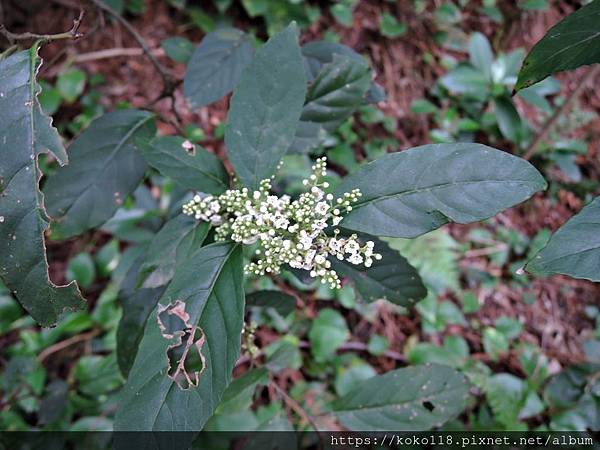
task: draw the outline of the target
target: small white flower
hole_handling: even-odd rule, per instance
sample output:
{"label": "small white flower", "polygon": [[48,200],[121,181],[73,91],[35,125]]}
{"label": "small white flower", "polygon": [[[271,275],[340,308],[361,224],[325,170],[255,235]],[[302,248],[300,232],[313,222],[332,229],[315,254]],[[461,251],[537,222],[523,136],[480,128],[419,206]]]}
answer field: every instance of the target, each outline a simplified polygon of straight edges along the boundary
{"label": "small white flower", "polygon": [[211,211],[215,213],[218,213],[220,210],[220,205],[218,201],[212,201],[209,205]]}
{"label": "small white flower", "polygon": [[329,206],[326,202],[318,202],[315,207],[315,212],[316,210],[317,214],[323,215],[327,214],[328,211],[330,207]]}
{"label": "small white flower", "polygon": [[342,244],[337,239],[333,238],[332,237],[329,241],[328,245],[331,250],[333,253],[337,253],[341,250],[342,246]]}
{"label": "small white flower", "polygon": [[289,224],[289,220],[284,217],[279,217],[275,219],[273,223],[276,228],[281,229],[285,229],[287,228]]}
{"label": "small white flower", "polygon": [[[335,237],[328,237],[324,230],[341,223],[343,216],[360,197],[360,191],[356,189],[337,198],[322,191],[330,185],[321,178],[326,175],[326,158],[318,158],[309,179],[302,182],[311,188],[293,200],[286,194],[280,197],[270,194],[271,184],[269,179],[260,181],[257,191],[250,191],[246,188],[230,189],[218,196],[196,194],[191,201],[182,206],[184,214],[215,224],[215,240],[220,242],[230,239],[250,246],[260,240],[260,246],[253,255],[256,259],[245,266],[244,272],[253,275],[278,274],[284,264],[288,264],[292,267],[309,271],[311,276],[318,277],[322,283],[328,283],[330,287],[336,289],[341,287],[341,282],[328,257],[336,257],[340,260],[348,259],[352,264],[364,263],[367,268],[372,264],[374,259],[381,259],[381,255],[373,253],[374,245],[370,240],[362,248],[355,235],[347,239],[338,239],[339,230],[334,230]],[[333,202],[337,206],[332,210]]]}
{"label": "small white flower", "polygon": [[360,254],[356,253],[353,254],[347,258],[348,262],[349,262],[355,265],[361,264],[363,262],[363,258]]}
{"label": "small white flower", "polygon": [[360,250],[360,245],[354,240],[349,240],[344,247],[344,250],[346,253],[355,254]]}

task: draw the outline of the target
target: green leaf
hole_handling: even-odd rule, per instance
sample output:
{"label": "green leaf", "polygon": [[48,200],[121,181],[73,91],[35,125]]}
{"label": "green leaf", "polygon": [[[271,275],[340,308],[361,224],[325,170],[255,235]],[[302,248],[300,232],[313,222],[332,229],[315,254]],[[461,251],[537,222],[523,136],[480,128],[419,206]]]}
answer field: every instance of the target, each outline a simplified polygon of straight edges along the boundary
{"label": "green leaf", "polygon": [[328,308],[321,310],[317,317],[312,323],[309,333],[309,339],[311,343],[311,351],[316,362],[325,362],[332,359],[338,348],[351,336],[343,316],[335,310]]}
{"label": "green leaf", "polygon": [[404,306],[410,306],[427,295],[427,290],[423,284],[417,270],[409,264],[407,260],[397,252],[392,250],[386,244],[374,239],[376,246],[375,251],[383,255],[381,260],[374,260],[372,266],[368,268],[364,268],[332,258],[332,268],[337,271],[340,276],[351,278],[357,291],[365,301],[374,301],[380,299],[385,299],[393,303]]}
{"label": "green leaf", "polygon": [[83,393],[90,396],[95,397],[108,393],[114,390],[122,385],[123,380],[118,370],[115,354],[107,356],[102,356],[96,355],[84,356],[78,360],[73,372],[74,377],[78,384],[78,390]]}
{"label": "green leaf", "polygon": [[117,239],[113,239],[102,247],[95,256],[96,266],[97,266],[99,275],[103,277],[108,277],[111,275],[118,265],[121,257],[119,250],[119,242]]}
{"label": "green leaf", "polygon": [[522,135],[522,124],[520,116],[510,98],[504,96],[494,100],[496,115],[498,126],[503,136],[512,142],[517,144],[520,140]]}
{"label": "green leaf", "polygon": [[268,357],[265,365],[271,372],[277,373],[288,368],[299,369],[302,365],[302,356],[299,347],[300,343],[298,338],[292,335],[288,335],[270,344],[265,350],[265,355]]}
{"label": "green leaf", "polygon": [[544,388],[544,397],[549,406],[554,409],[560,409],[569,408],[575,406],[585,392],[586,387],[589,391],[592,386],[588,386],[588,384],[597,384],[597,377],[600,370],[600,364],[583,363],[570,366],[565,370],[553,376]]}
{"label": "green leaf", "polygon": [[483,331],[483,335],[482,339],[485,352],[489,354],[492,360],[496,361],[501,355],[509,350],[510,343],[507,337],[503,333],[492,327],[486,327]]}
{"label": "green leaf", "polygon": [[167,56],[176,62],[181,63],[187,63],[190,59],[194,50],[193,44],[187,39],[182,37],[171,37],[173,38],[168,38],[161,41],[161,46],[165,52]]}
{"label": "green leaf", "polygon": [[495,326],[497,330],[503,334],[507,339],[515,339],[519,337],[523,329],[523,324],[517,319],[506,316],[500,316],[495,322]]}
{"label": "green leaf", "polygon": [[456,336],[446,336],[444,340],[443,346],[439,346],[429,343],[417,343],[409,348],[407,356],[408,361],[412,364],[417,364],[434,363],[441,364],[457,368],[462,367],[469,355],[469,346],[463,338]]}
{"label": "green leaf", "polygon": [[292,148],[296,152],[306,152],[317,146],[327,135],[327,133],[333,131],[341,125],[360,105],[364,104],[366,94],[371,84],[371,71],[367,63],[362,58],[358,59],[340,55],[334,53],[332,62],[325,64],[309,88]]}
{"label": "green leaf", "polygon": [[67,156],[58,133],[51,125],[51,119],[43,114],[37,99],[39,88],[35,79],[40,64],[37,54],[38,49],[36,45],[28,51],[18,52],[0,61],[0,152],[2,159],[0,166],[0,278],[34,319],[44,326],[54,325],[64,309],[81,309],[85,304],[75,283],[64,286],[56,286],[49,280],[43,232],[48,228],[48,219],[44,207],[44,202],[38,186],[41,173],[37,164],[37,158],[40,153],[52,152],[61,164],[67,164]]}
{"label": "green leaf", "polygon": [[178,267],[200,248],[206,237],[210,228],[209,224],[185,215],[179,214],[164,225],[154,237],[150,243],[146,253],[145,260],[140,269],[138,279],[144,288],[152,288],[166,285],[173,277]]}
{"label": "green leaf", "polygon": [[59,419],[65,410],[68,404],[69,390],[69,385],[66,381],[60,380],[55,380],[48,385],[46,394],[40,403],[38,414],[38,419],[40,424],[45,425],[52,423]]}
{"label": "green leaf", "polygon": [[411,104],[411,112],[418,114],[430,114],[435,113],[438,109],[436,105],[425,99],[415,99]]}
{"label": "green leaf", "polygon": [[244,8],[250,17],[256,17],[260,15],[265,15],[268,10],[268,0],[242,0],[242,4]]}
{"label": "green leaf", "polygon": [[511,374],[505,373],[496,374],[489,378],[485,384],[484,389],[485,394],[497,420],[508,429],[514,430],[518,420],[518,415],[524,405],[526,386],[522,380]]}
{"label": "green leaf", "polygon": [[337,372],[334,385],[336,393],[341,396],[345,395],[365,380],[377,375],[377,373],[373,367],[363,362],[359,362],[348,368],[343,368]]}
{"label": "green leaf", "polygon": [[[351,48],[342,44],[323,40],[324,41],[312,41],[302,46],[302,53],[304,57],[305,68],[308,82],[312,82],[317,77],[325,65],[331,63],[336,55],[355,60],[357,64],[368,64],[367,60],[357,53]],[[363,99],[363,103],[377,103],[386,99],[386,93],[384,88],[375,82],[371,82],[371,84]]]}
{"label": "green leaf", "polygon": [[129,295],[124,295],[120,293],[121,302],[123,309],[123,314],[118,326],[116,338],[117,344],[116,352],[117,356],[117,360],[120,371],[124,376],[128,376],[137,354],[149,316],[155,308],[165,289],[165,285],[160,287],[151,289],[138,289]]}
{"label": "green leaf", "polygon": [[292,296],[279,291],[271,290],[262,290],[246,295],[246,306],[249,307],[274,308],[281,316],[286,316],[295,310],[296,304],[296,300]]}
{"label": "green leaf", "polygon": [[486,219],[529,198],[536,192],[546,187],[546,182],[536,169],[526,161],[501,151],[480,144],[461,143],[449,144],[427,145],[396,153],[388,154],[368,164],[344,179],[337,187],[335,194],[340,195],[358,187],[363,195],[341,224],[345,228],[379,236],[402,237],[412,238],[437,228],[448,222],[469,223]]}
{"label": "green leaf", "polygon": [[600,62],[600,0],[595,0],[568,16],[551,28],[541,40],[535,45],[526,58],[519,74],[515,89],[517,91],[540,81],[552,74],[561,71],[572,70],[581,66]]}
{"label": "green leaf", "polygon": [[44,187],[49,213],[59,222],[52,226],[53,237],[65,238],[77,235],[102,224],[111,218],[127,197],[139,184],[147,167],[138,149],[148,144],[155,134],[155,127],[152,114],[144,111],[136,110],[121,110],[106,114],[95,120],[76,140],[69,149],[71,163],[68,167],[59,168],[53,176],[48,179]]}
{"label": "green leaf", "polygon": [[85,87],[86,79],[86,73],[78,69],[71,69],[60,74],[57,79],[56,86],[60,94],[67,102],[72,103],[82,94]]}
{"label": "green leaf", "polygon": [[296,25],[292,24],[273,37],[262,47],[258,50],[253,60],[243,73],[242,78],[232,97],[225,137],[229,159],[242,183],[252,189],[256,189],[260,181],[273,175],[281,159],[292,143],[298,124],[306,92],[306,83],[302,57],[298,43],[298,33]]}
{"label": "green leaf", "polygon": [[333,404],[334,411],[342,425],[350,430],[363,431],[421,431],[438,427],[464,410],[468,393],[468,384],[464,376],[449,367],[438,365],[422,365],[395,370],[367,379]]}
{"label": "green leaf", "polygon": [[[178,270],[147,322],[145,331],[134,364],[122,393],[121,402],[115,418],[115,430],[156,431],[199,431],[214,411],[231,379],[231,372],[239,356],[244,310],[244,301],[241,247],[228,243],[216,243],[202,248]],[[176,365],[173,359],[169,365],[169,355],[173,357],[186,348],[190,349],[184,362],[192,382],[186,386],[175,371]],[[187,363],[194,362],[194,356],[205,363],[189,369]],[[198,386],[193,382],[199,372]],[[185,342],[190,346],[180,348]],[[163,332],[158,324],[165,326]]]}
{"label": "green leaf", "polygon": [[440,78],[439,83],[450,92],[456,94],[463,94],[469,96],[473,96],[477,98],[485,98],[489,92],[489,87],[490,81],[484,73],[467,65],[460,65],[447,74]]}
{"label": "green leaf", "polygon": [[253,395],[258,385],[266,385],[268,382],[268,370],[264,368],[252,369],[246,372],[241,376],[232,381],[225,391],[221,402],[214,413],[221,414],[229,412],[235,412],[250,409]]}
{"label": "green leaf", "polygon": [[469,55],[471,64],[487,77],[487,78],[491,80],[491,71],[493,60],[493,53],[488,39],[482,33],[476,32],[471,37],[469,41]]}
{"label": "green leaf", "polygon": [[352,26],[353,22],[353,10],[357,0],[343,0],[331,6],[330,7],[330,11],[333,16],[338,23],[346,27]]}
{"label": "green leaf", "polygon": [[240,80],[244,69],[252,60],[253,46],[249,36],[243,32],[234,28],[224,27],[207,34],[191,56],[186,72],[184,82],[184,94],[190,101],[193,108],[198,108],[210,104],[232,91]]}
{"label": "green leaf", "polygon": [[113,424],[111,420],[104,417],[83,417],[75,422],[68,430],[72,432],[112,432],[113,428]]}
{"label": "green leaf", "polygon": [[391,248],[397,251],[406,258],[411,265],[418,269],[425,285],[437,294],[441,294],[447,289],[458,292],[460,288],[460,274],[458,264],[460,253],[460,245],[445,230],[435,230],[414,239],[385,239]]}
{"label": "green leaf", "polygon": [[546,10],[548,7],[548,0],[524,0],[518,3],[519,8],[526,10]]}
{"label": "green leaf", "polygon": [[388,339],[384,336],[378,335],[372,335],[369,339],[367,348],[370,353],[376,356],[379,356],[385,353],[385,352],[389,347],[390,343]]}
{"label": "green leaf", "polygon": [[301,50],[304,58],[304,62],[307,79],[310,83],[317,77],[325,65],[333,62],[334,56],[337,55],[356,60],[357,62],[366,64],[366,60],[351,48],[345,45],[328,41],[323,40],[319,41],[312,41],[303,45]]}
{"label": "green leaf", "polygon": [[407,29],[406,25],[403,23],[398,21],[395,17],[388,13],[383,13],[380,20],[380,28],[381,34],[387,37],[392,38],[396,38],[406,33]]}
{"label": "green leaf", "polygon": [[445,1],[435,10],[434,17],[436,21],[441,25],[449,25],[456,24],[462,20],[462,15],[460,9],[453,2],[449,1]]}
{"label": "green leaf", "polygon": [[58,90],[54,87],[47,83],[39,82],[42,89],[38,96],[38,100],[44,113],[51,116],[56,112],[62,103],[62,99]]}
{"label": "green leaf", "polygon": [[90,254],[86,252],[83,252],[70,259],[67,267],[66,278],[70,281],[77,281],[82,288],[89,288],[94,281],[96,276],[95,265],[93,260]]}
{"label": "green leaf", "polygon": [[553,235],[548,243],[526,266],[526,270],[532,274],[545,276],[555,274],[562,274],[577,278],[600,282],[599,260],[600,256],[600,197],[596,197],[590,204],[583,208],[581,212],[574,216],[568,221]]}
{"label": "green leaf", "polygon": [[185,188],[206,193],[217,194],[224,192],[229,187],[229,177],[222,163],[217,157],[200,146],[178,137],[168,136],[170,137],[158,137],[152,140],[150,144],[141,148],[142,153],[148,164],[155,168],[165,176],[169,177]]}

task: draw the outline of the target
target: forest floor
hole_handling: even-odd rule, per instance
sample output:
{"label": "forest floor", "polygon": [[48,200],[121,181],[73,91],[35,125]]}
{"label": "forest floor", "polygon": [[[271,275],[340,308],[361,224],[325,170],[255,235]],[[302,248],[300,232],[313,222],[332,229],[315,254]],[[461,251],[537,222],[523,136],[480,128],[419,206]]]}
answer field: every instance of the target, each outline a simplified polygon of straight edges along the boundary
{"label": "forest floor", "polygon": [[[341,42],[369,57],[377,71],[377,80],[387,91],[387,101],[379,105],[386,114],[399,120],[395,136],[403,149],[428,143],[428,132],[432,125],[426,118],[411,113],[410,106],[413,100],[427,97],[430,87],[445,71],[440,65],[423,63],[423,54],[430,53],[435,61],[452,52],[434,43],[430,13],[439,2],[432,0],[425,13],[417,16],[412,12],[411,2],[397,1],[397,15],[408,25],[408,32],[399,39],[383,40],[377,32],[380,9],[393,7],[388,3],[369,0],[361,0],[354,12],[354,26],[346,28],[336,24],[332,17],[325,14],[302,35],[303,41],[318,38],[329,29],[341,35]],[[477,288],[476,294],[483,307],[471,317],[486,325],[502,314],[521,319],[525,330],[521,340],[536,343],[559,366],[583,360],[582,342],[591,336],[595,324],[586,316],[584,308],[600,300],[600,286],[588,282],[557,276],[535,281],[525,289],[512,287],[508,282],[494,289]],[[40,77],[52,79],[65,65],[75,63],[89,74],[102,74],[108,81],[101,87],[103,104],[108,110],[124,100],[136,107],[148,107],[162,92],[163,80],[129,34],[121,25],[103,20],[91,6],[80,28],[85,37],[74,42],[55,42],[44,47],[42,54],[45,62]],[[519,47],[529,49],[551,26],[573,9],[566,1],[535,14],[520,14],[512,2],[498,2],[508,20],[501,26],[483,16],[474,8],[466,7],[462,29],[499,37],[492,40],[494,47],[506,51]],[[556,202],[544,193],[536,195],[531,202],[500,214],[496,219],[499,224],[515,229],[532,238],[543,227],[555,230],[582,207],[582,201],[569,191],[560,191]],[[144,14],[128,18],[156,56],[178,80],[182,79],[185,67],[166,58],[159,42],[168,37],[183,35],[196,44],[203,36],[197,28],[182,25],[186,17],[167,6],[163,0],[152,0]],[[74,0],[30,0],[23,2],[8,0],[4,5],[4,23],[14,31],[58,32],[69,28],[78,10]],[[190,110],[179,89],[172,98],[160,99],[153,107],[163,115],[158,126],[163,134],[177,133],[172,123],[179,120],[198,125],[210,137],[214,128],[225,120],[228,98],[196,111]],[[386,336],[391,342],[391,349],[401,352],[409,336],[420,333],[419,315],[414,311],[401,316],[381,304],[377,322],[367,324],[359,317],[347,319],[356,338],[365,340],[372,331]],[[597,178],[600,171],[600,116],[575,132],[575,137],[585,137],[589,144],[589,153],[579,157],[578,164],[587,175]],[[51,243],[50,250],[53,278],[58,282],[63,280],[66,261],[90,241],[91,236],[65,243]],[[599,112],[600,108],[600,77],[581,92],[579,108]],[[489,358],[483,351],[480,335],[458,325],[446,328],[445,334],[460,334],[470,343],[474,357]],[[491,269],[485,256],[474,255],[460,260],[461,269],[475,267],[502,279],[510,277],[506,270]],[[571,73],[559,75],[564,96],[576,89],[584,73],[584,68]],[[233,23],[241,28],[263,28],[242,11],[234,11]],[[450,226],[446,228],[459,243],[467,239],[468,226]],[[78,113],[78,104],[60,108],[56,120],[68,120]],[[509,354],[497,363],[511,371],[519,371],[518,359]],[[202,145],[224,158],[223,141],[209,139]],[[373,357],[371,363],[389,370],[390,360]],[[534,295],[537,301],[529,305],[522,300],[526,292]],[[262,334],[257,334],[263,344],[275,338],[268,333]],[[518,102],[519,111],[526,115],[530,112],[524,104]],[[543,127],[534,114],[528,119],[538,127]],[[373,125],[370,130],[374,137],[381,131]]]}

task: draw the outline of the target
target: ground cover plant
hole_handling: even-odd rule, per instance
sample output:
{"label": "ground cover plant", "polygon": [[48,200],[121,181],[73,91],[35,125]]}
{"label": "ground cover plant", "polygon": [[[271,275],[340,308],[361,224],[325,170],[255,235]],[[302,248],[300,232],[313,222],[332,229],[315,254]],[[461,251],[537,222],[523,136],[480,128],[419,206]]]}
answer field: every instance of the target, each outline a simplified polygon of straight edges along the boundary
{"label": "ground cover plant", "polygon": [[[12,2],[0,2],[6,21],[0,58],[0,311],[0,424],[2,429],[155,431],[244,430],[597,430],[598,316],[599,220],[596,103],[580,104],[579,95],[598,74],[597,66],[589,67],[575,90],[562,90],[563,72],[598,62],[598,0],[564,8],[545,2],[412,2],[404,8],[387,2],[209,2],[205,5],[176,0],[161,2],[92,0],[88,3],[39,7],[45,15],[68,11],[75,19],[55,34],[36,34]],[[421,91],[401,99],[388,52],[413,46],[420,49],[412,64],[423,68]],[[502,42],[524,21],[536,21],[546,13],[558,24],[515,49]],[[97,50],[93,34],[121,30],[133,46]],[[143,25],[153,13],[172,26],[150,45]],[[340,42],[364,23],[363,38],[375,43],[358,51]],[[428,41],[419,42],[418,30],[435,29]],[[135,59],[119,70],[113,61],[122,57]],[[136,70],[153,82],[128,80]],[[574,278],[542,278],[557,273]]]}

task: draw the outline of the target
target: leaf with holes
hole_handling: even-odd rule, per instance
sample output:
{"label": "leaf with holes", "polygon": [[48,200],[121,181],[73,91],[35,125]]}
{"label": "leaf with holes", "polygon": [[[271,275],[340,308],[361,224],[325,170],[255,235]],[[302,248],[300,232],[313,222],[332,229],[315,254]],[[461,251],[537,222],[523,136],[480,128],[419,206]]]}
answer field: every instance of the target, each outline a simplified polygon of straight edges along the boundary
{"label": "leaf with holes", "polygon": [[470,223],[486,219],[529,198],[536,192],[546,188],[546,182],[536,169],[525,160],[480,144],[461,143],[449,144],[427,145],[396,153],[388,154],[366,165],[346,178],[338,185],[335,193],[339,196],[356,188],[361,190],[362,196],[340,225],[345,228],[380,236],[413,238],[437,228],[449,222]]}
{"label": "leaf with holes", "polygon": [[148,164],[156,169],[165,176],[170,177],[185,188],[206,193],[217,194],[221,193],[227,189],[229,184],[229,177],[220,160],[214,155],[201,147],[179,137],[158,137],[151,141],[150,144],[141,148],[142,153]]}
{"label": "leaf with holes", "polygon": [[193,108],[199,108],[214,102],[230,92],[238,83],[242,75],[243,69],[252,61],[253,46],[249,36],[245,33],[234,28],[227,27],[218,29],[206,35],[200,44],[193,53],[188,64],[184,80],[184,94],[190,101]]}
{"label": "leaf with holes", "polygon": [[347,394],[333,403],[333,411],[342,425],[350,430],[361,431],[422,431],[441,426],[445,422],[455,417],[464,410],[468,396],[468,384],[464,376],[450,367],[439,365],[423,365],[394,370],[368,379],[360,383]]}
{"label": "leaf with holes", "polygon": [[536,83],[557,72],[576,69],[581,66],[600,63],[600,0],[595,0],[565,18],[547,32],[545,36],[536,44],[527,56],[519,73],[515,89],[517,91]]}
{"label": "leaf with holes", "polygon": [[[178,270],[148,320],[136,358],[123,391],[115,422],[115,431],[199,431],[214,411],[231,379],[231,372],[239,356],[244,310],[244,301],[241,247],[230,243],[216,243],[202,248]],[[206,362],[204,369],[185,372],[174,370],[170,361],[177,360],[177,367],[188,362],[184,355],[171,354],[180,339],[193,345],[188,347],[194,354],[198,348]],[[189,389],[181,389],[173,378],[182,381],[178,376],[185,373],[189,375],[192,382]],[[196,371],[199,371],[198,386],[194,388]],[[200,339],[196,340],[195,331],[200,330]],[[169,307],[172,314],[163,315]],[[199,341],[203,336],[204,341],[200,347]]]}
{"label": "leaf with holes", "polygon": [[296,131],[306,93],[306,82],[298,40],[298,31],[295,24],[291,24],[281,32],[272,37],[264,46],[259,49],[250,65],[245,69],[241,80],[232,97],[225,134],[225,142],[229,159],[242,183],[250,189],[258,189],[259,182],[273,175],[282,157],[290,147]]}
{"label": "leaf with holes", "polygon": [[122,110],[106,114],[95,120],[72,144],[69,151],[71,161],[69,165],[58,170],[46,183],[44,187],[49,214],[58,221],[52,227],[53,237],[65,238],[77,235],[103,224],[112,216],[139,184],[146,169],[146,165],[139,151],[140,147],[146,146],[156,133],[153,114],[145,111],[135,110]]}
{"label": "leaf with holes", "polygon": [[44,206],[44,198],[38,187],[41,173],[38,167],[38,154],[51,152],[63,166],[67,161],[67,155],[58,134],[51,124],[51,119],[43,114],[37,98],[40,89],[35,79],[41,62],[38,57],[38,48],[35,44],[30,50],[18,52],[0,61],[0,152],[2,159],[0,166],[0,277],[32,317],[43,326],[54,326],[64,309],[79,309],[86,306],[76,284],[72,282],[66,286],[56,286],[49,280],[44,238],[44,232],[48,227],[48,219]]}
{"label": "leaf with holes", "polygon": [[600,197],[597,197],[580,212],[564,224],[550,239],[546,246],[540,250],[526,266],[526,270],[532,274],[541,275],[563,274],[600,283]]}

